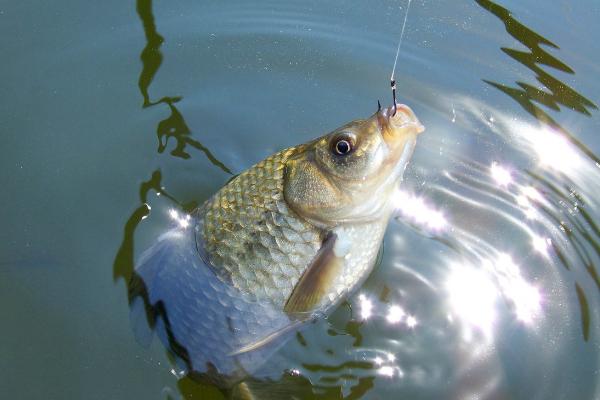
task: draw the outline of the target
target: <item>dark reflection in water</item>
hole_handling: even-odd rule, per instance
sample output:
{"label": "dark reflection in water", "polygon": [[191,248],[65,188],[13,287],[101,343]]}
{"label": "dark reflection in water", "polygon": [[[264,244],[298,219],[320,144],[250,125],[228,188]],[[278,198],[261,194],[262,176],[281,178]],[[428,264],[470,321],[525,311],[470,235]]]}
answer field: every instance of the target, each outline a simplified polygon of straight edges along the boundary
{"label": "dark reflection in water", "polygon": [[[476,0],[479,5],[502,21],[510,35],[528,48],[529,52],[508,48],[501,48],[502,51],[535,73],[538,81],[546,89],[540,89],[526,82],[516,81],[517,88],[489,80],[484,81],[513,98],[526,111],[533,116],[543,125],[547,126],[565,137],[595,163],[599,163],[600,159],[571,133],[554,119],[538,105],[544,106],[554,111],[560,111],[560,104],[585,116],[591,116],[591,110],[597,110],[597,105],[551,74],[541,67],[547,66],[568,74],[575,74],[574,70],[557,58],[545,51],[541,46],[548,46],[559,50],[556,44],[530,29],[514,18],[509,10],[489,0]],[[545,189],[546,193],[554,199],[556,204],[562,205],[562,209],[557,210],[541,206],[543,213],[562,230],[568,239],[578,258],[577,262],[583,265],[600,290],[600,283],[594,260],[588,250],[588,246],[595,253],[596,257],[600,256],[600,231],[587,211],[582,197],[578,194],[568,176],[561,176],[561,180],[568,182],[559,187],[551,179],[532,171],[527,171],[530,177]],[[575,288],[580,306],[583,338],[588,341],[590,332],[590,311],[585,290],[576,282]],[[552,248],[565,269],[571,270],[573,264],[558,246],[553,243]]]}
{"label": "dark reflection in water", "polygon": [[191,138],[191,132],[182,115],[174,105],[183,98],[176,96],[166,96],[155,102],[150,101],[149,87],[162,63],[163,57],[160,49],[165,39],[157,31],[152,10],[152,0],[138,0],[136,8],[142,23],[147,43],[140,56],[143,67],[138,80],[138,85],[143,98],[143,108],[165,103],[171,111],[170,116],[159,123],[157,128],[158,146],[158,152],[162,154],[167,147],[169,137],[176,139],[176,147],[170,152],[174,156],[187,159],[191,156],[186,150],[186,146],[189,145],[204,153],[211,163],[227,173],[232,174],[231,170],[220,161],[203,145],[198,141]]}
{"label": "dark reflection in water", "polygon": [[[187,159],[191,156],[184,150],[188,143],[204,153],[211,162],[225,172],[231,174],[231,170],[220,161],[204,146],[200,142],[188,137],[191,133],[183,117],[174,105],[182,97],[163,97],[157,102],[150,101],[149,87],[161,65],[163,57],[160,48],[165,40],[157,31],[152,8],[152,0],[137,0],[136,9],[142,23],[147,43],[140,56],[142,63],[142,70],[139,77],[138,85],[143,98],[143,108],[160,104],[165,104],[171,109],[171,115],[158,123],[157,132],[159,144],[157,152],[161,153],[166,149],[168,138],[173,137],[177,140],[177,144],[171,155]],[[151,190],[171,200],[181,208],[190,211],[196,207],[198,203],[182,204],[164,190],[161,184],[162,175],[159,169],[151,173],[151,178],[140,185],[139,192],[141,205],[137,207],[126,223],[124,230],[124,238],[117,254],[114,266],[114,279],[124,278],[128,283],[132,275],[134,262],[133,255],[134,233],[142,219],[146,218],[150,213],[148,194]]]}
{"label": "dark reflection in water", "polygon": [[509,48],[500,48],[506,54],[532,71],[537,74],[537,79],[547,90],[540,89],[530,84],[523,82],[516,82],[518,87],[513,87],[488,80],[483,81],[502,91],[519,103],[525,110],[541,122],[560,130],[565,136],[570,141],[596,162],[600,160],[590,150],[537,105],[535,103],[543,105],[555,111],[560,111],[559,104],[587,116],[591,115],[589,109],[598,109],[594,103],[543,69],[541,65],[548,66],[563,72],[571,74],[575,73],[570,67],[544,50],[541,46],[545,45],[558,49],[557,45],[527,27],[514,18],[509,10],[489,0],[476,0],[479,5],[500,19],[505,25],[507,32],[531,51],[527,52]]}
{"label": "dark reflection in water", "polygon": [[166,98],[160,101],[167,104],[171,111],[171,115],[167,118],[159,123],[157,129],[157,134],[159,143],[158,152],[161,153],[167,148],[168,140],[172,136],[176,141],[176,147],[171,151],[171,155],[185,159],[191,158],[189,154],[186,150],[186,146],[189,145],[194,148],[203,152],[211,163],[228,174],[232,174],[231,170],[219,160],[203,145],[198,141],[190,137],[191,132],[182,116],[173,103],[179,99]]}
{"label": "dark reflection in water", "polygon": [[138,0],[136,4],[136,10],[142,22],[147,43],[140,56],[143,67],[138,81],[138,85],[143,98],[143,107],[147,107],[155,104],[150,101],[150,97],[148,93],[148,89],[156,73],[161,66],[163,57],[160,49],[165,39],[157,32],[152,9],[152,0]]}

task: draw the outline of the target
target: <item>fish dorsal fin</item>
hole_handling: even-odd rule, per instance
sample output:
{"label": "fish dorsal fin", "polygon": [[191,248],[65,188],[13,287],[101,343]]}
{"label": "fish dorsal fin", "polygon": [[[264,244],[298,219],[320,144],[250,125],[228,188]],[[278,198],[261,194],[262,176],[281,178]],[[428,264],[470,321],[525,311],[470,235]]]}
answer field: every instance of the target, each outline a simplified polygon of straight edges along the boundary
{"label": "fish dorsal fin", "polygon": [[319,250],[295,286],[284,307],[284,311],[289,314],[294,314],[310,312],[320,303],[322,299],[328,292],[332,283],[342,270],[344,259],[349,250],[349,245],[348,240],[342,229],[337,229],[328,233]]}

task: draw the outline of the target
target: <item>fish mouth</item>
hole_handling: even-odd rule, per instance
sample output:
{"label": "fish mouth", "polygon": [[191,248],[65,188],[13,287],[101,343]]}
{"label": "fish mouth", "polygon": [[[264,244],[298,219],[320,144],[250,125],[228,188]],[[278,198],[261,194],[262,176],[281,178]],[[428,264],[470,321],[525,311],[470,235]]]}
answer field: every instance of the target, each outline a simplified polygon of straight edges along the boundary
{"label": "fish mouth", "polygon": [[420,122],[410,107],[404,104],[396,103],[396,105],[381,109],[377,114],[378,116],[378,120],[382,129],[383,137],[388,144],[399,141],[408,134],[416,135],[424,131],[425,127]]}
{"label": "fish mouth", "polygon": [[390,151],[387,162],[390,169],[383,186],[390,187],[395,187],[400,182],[414,150],[418,134],[426,129],[420,122],[411,108],[404,104],[396,103],[396,107],[392,106],[382,109],[377,113],[383,139]]}

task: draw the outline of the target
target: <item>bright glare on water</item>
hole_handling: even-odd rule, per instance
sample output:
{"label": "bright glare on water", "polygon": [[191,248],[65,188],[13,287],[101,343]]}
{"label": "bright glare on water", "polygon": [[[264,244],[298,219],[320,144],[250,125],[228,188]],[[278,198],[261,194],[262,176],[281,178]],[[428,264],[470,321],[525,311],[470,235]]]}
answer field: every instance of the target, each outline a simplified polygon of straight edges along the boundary
{"label": "bright glare on water", "polygon": [[171,227],[177,234],[194,230],[194,209],[235,175],[279,149],[305,142],[353,119],[364,118],[391,101],[389,79],[407,2],[392,0],[361,2],[209,2],[139,0],[103,3],[0,1],[2,126],[0,293],[2,322],[0,393],[8,399],[164,399],[285,398],[350,399],[564,399],[591,400],[600,398],[600,157],[599,120],[600,8],[596,2],[472,1],[412,1],[395,72],[399,101],[408,104],[426,127],[394,198],[396,209],[387,231],[376,269],[358,291],[332,312],[294,334],[273,353],[251,364],[243,388],[223,389],[221,383],[188,371],[176,338],[161,336],[178,331],[146,316],[133,269],[144,249]]}

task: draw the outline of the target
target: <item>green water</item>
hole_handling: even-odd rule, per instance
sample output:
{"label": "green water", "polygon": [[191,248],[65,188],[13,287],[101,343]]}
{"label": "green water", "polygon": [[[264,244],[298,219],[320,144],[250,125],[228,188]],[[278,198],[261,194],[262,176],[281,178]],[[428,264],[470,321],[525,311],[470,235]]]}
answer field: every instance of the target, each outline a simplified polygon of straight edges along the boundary
{"label": "green water", "polygon": [[[194,208],[233,176],[276,150],[309,140],[346,122],[375,112],[377,100],[390,104],[389,77],[406,2],[168,2],[38,2],[1,0],[0,5],[0,127],[2,134],[0,210],[0,392],[5,399],[111,399],[222,398],[216,388],[177,376],[160,340],[145,348],[136,342],[129,319],[127,283],[137,256],[168,228],[170,207]],[[382,262],[358,294],[343,307],[306,334],[309,345],[287,355],[293,379],[286,374],[259,388],[277,399],[281,384],[297,385],[302,394],[319,398],[494,399],[594,399],[600,397],[600,285],[599,172],[600,4],[596,2],[477,1],[441,2],[413,1],[397,68],[399,100],[410,105],[428,130],[420,138],[403,186],[431,208],[405,211],[389,225]],[[427,223],[429,210],[442,213],[446,222],[442,229]],[[371,318],[360,317],[366,299],[374,307]],[[407,315],[394,319],[392,307],[401,307]]]}

